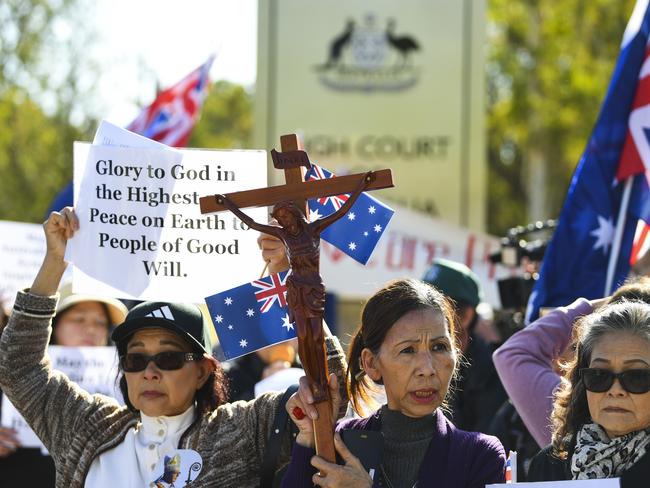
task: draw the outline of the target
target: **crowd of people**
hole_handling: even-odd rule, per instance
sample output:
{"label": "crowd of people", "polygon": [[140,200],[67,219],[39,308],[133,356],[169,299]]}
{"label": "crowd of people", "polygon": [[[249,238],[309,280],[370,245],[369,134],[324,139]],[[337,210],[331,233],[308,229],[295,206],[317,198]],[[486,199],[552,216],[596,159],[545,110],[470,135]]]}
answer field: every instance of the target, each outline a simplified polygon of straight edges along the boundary
{"label": "crowd of people", "polygon": [[[215,359],[209,325],[196,305],[145,301],[128,310],[120,301],[59,291],[66,245],[80,225],[72,208],[52,213],[43,226],[48,249],[32,286],[18,293],[10,317],[0,316],[0,388],[36,433],[49,453],[21,447],[12,429],[0,425],[0,479],[9,486],[102,487],[259,487],[418,487],[481,488],[489,484],[505,482],[507,452],[518,451],[518,480],[542,481],[619,477],[623,488],[647,486],[650,471],[650,279],[642,278],[622,286],[613,296],[597,300],[580,299],[552,311],[508,338],[497,335],[477,309],[483,298],[482,285],[467,266],[437,258],[421,280],[406,278],[387,283],[366,301],[346,356],[337,338],[324,328],[338,463],[331,463],[316,454],[312,420],[318,415],[311,390],[303,377],[296,389],[256,394],[253,386],[266,377],[301,365],[290,343],[223,364]],[[115,345],[119,360],[118,386],[124,401],[87,392],[51,366],[47,352],[48,344],[75,346]],[[257,241],[271,273],[288,268],[284,246],[278,238],[262,234]],[[201,459],[200,473],[186,475],[182,459],[191,450]],[[367,442],[352,442],[354,432]]]}

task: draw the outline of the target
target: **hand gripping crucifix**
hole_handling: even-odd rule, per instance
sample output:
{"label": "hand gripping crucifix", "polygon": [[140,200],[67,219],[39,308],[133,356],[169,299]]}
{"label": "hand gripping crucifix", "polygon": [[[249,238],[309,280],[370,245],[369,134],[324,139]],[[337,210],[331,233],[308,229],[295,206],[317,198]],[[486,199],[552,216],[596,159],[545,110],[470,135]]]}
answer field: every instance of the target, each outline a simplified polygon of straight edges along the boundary
{"label": "hand gripping crucifix", "polygon": [[[320,234],[328,226],[345,215],[363,191],[393,187],[392,175],[389,169],[328,179],[304,182],[304,168],[310,168],[308,155],[299,148],[297,136],[292,134],[281,137],[282,153],[271,151],[274,168],[284,169],[286,184],[268,188],[237,192],[226,195],[213,195],[200,198],[201,214],[229,210],[250,227],[261,232],[276,236],[284,242],[292,271],[286,281],[289,319],[296,324],[299,344],[299,353],[315,402],[319,417],[314,423],[317,454],[331,462],[335,462],[335,452],[333,442],[331,402],[328,386],[328,373],[322,324],[325,299],[325,289],[319,272]],[[327,217],[311,222],[306,217],[306,199],[332,196],[349,193],[349,198],[341,208]],[[272,215],[280,225],[267,225],[256,222],[243,212],[239,208],[274,205]]]}

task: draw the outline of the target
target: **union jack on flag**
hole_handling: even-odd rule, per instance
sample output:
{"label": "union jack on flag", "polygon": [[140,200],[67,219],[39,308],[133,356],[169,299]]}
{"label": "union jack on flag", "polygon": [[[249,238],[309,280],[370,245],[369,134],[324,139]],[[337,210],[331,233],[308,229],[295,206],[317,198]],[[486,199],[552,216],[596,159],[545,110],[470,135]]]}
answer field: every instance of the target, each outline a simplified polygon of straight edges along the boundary
{"label": "union jack on flag", "polygon": [[[348,194],[338,195],[318,198],[317,200],[319,204],[324,206],[331,203],[335,210],[340,209],[343,204],[348,200],[349,196]],[[309,180],[318,180],[332,178],[336,176],[334,174],[325,171],[320,167],[316,165],[312,165],[312,171],[309,172]]]}
{"label": "union jack on flag", "polygon": [[262,302],[260,310],[263,313],[268,312],[274,304],[277,301],[282,308],[287,306],[286,294],[287,290],[286,283],[287,273],[282,278],[279,274],[274,274],[270,276],[271,281],[264,280],[260,279],[252,282],[252,285],[260,290],[255,292],[255,296],[258,302]]}
{"label": "union jack on flag", "polygon": [[288,271],[259,279],[206,298],[206,303],[219,340],[220,346],[225,359],[233,359],[271,345],[291,339],[296,337],[295,326],[289,319],[286,297],[286,282]]}
{"label": "union jack on flag", "polygon": [[191,132],[198,118],[203,101],[207,93],[209,82],[209,72],[214,60],[214,54],[205,63],[176,84],[160,93],[151,105],[143,109],[137,117],[126,129],[170,146],[179,147],[185,147]]}

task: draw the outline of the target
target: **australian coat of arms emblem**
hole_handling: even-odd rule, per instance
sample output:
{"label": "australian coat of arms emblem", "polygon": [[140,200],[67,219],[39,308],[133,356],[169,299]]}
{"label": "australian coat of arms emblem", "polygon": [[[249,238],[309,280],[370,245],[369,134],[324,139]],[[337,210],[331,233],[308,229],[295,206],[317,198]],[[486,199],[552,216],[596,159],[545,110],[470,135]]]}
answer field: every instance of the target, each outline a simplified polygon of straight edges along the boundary
{"label": "australian coat of arms emblem", "polygon": [[376,91],[403,91],[415,85],[419,77],[419,72],[414,59],[421,48],[417,40],[411,35],[398,31],[396,19],[388,18],[383,26],[378,26],[374,16],[368,15],[361,24],[349,19],[341,32],[332,39],[329,46],[326,61],[315,68],[322,84],[334,90],[371,92]]}

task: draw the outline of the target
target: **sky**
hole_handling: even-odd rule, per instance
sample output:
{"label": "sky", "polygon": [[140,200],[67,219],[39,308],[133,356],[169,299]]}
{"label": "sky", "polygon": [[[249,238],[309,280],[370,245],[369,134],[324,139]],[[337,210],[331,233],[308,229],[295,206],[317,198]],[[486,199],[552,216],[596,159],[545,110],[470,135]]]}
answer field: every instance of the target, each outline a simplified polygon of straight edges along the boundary
{"label": "sky", "polygon": [[252,87],[255,82],[257,42],[257,0],[117,0],[97,0],[91,21],[98,38],[92,49],[92,57],[99,62],[102,75],[96,86],[98,96],[97,115],[119,125],[127,125],[137,114],[142,106],[154,100],[156,78],[162,88],[169,87],[200,65],[213,53],[218,53],[210,73],[213,81],[224,79]]}

